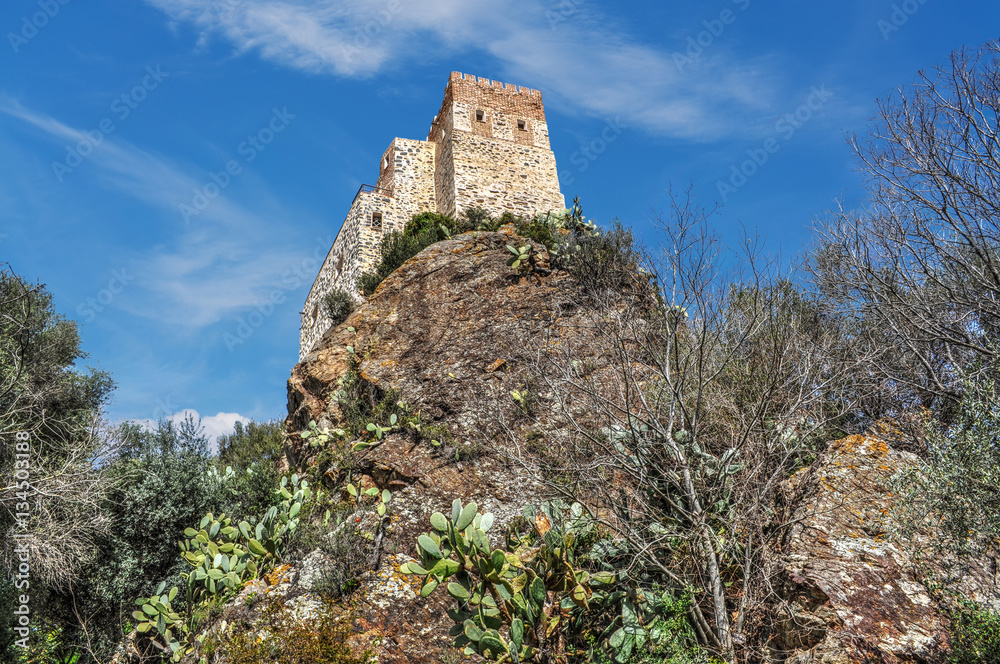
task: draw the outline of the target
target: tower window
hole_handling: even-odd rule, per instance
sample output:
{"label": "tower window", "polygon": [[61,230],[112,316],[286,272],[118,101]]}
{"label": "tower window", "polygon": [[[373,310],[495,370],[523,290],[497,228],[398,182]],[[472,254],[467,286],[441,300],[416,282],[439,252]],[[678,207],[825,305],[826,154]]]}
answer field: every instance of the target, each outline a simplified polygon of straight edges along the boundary
{"label": "tower window", "polygon": [[371,227],[375,229],[381,229],[382,227],[383,216],[381,212],[377,211],[372,213],[371,222]]}
{"label": "tower window", "polygon": [[517,125],[519,130],[526,130],[527,126],[526,120],[521,119],[517,121]]}
{"label": "tower window", "polygon": [[482,110],[477,110],[476,113],[476,120],[479,122],[484,122],[485,120],[485,112]]}

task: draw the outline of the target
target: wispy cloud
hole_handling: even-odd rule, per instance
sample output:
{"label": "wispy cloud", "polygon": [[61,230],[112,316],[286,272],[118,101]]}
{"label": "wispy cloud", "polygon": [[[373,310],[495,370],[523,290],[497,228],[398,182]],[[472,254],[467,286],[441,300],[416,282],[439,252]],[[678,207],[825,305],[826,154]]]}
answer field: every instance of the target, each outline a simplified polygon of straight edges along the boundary
{"label": "wispy cloud", "polygon": [[[204,173],[109,136],[89,156],[85,175],[95,178],[100,186],[126,194],[151,207],[163,233],[157,244],[122,260],[135,277],[135,283],[115,304],[133,314],[192,331],[233,317],[267,298],[269,292],[281,283],[283,274],[315,252],[312,246],[295,247],[276,226],[223,194],[187,225],[178,210],[179,203],[190,201],[193,191],[206,183]],[[8,97],[0,97],[0,112],[32,126],[55,145],[75,144],[85,139],[85,133],[46,115],[35,112]],[[255,196],[268,198],[265,185],[254,183]]]}
{"label": "wispy cloud", "polygon": [[553,30],[545,15],[545,6],[527,0],[470,2],[463,0],[361,0],[347,4],[336,0],[239,0],[146,0],[176,21],[192,24],[201,32],[201,41],[216,37],[230,41],[238,52],[255,51],[267,59],[304,71],[351,77],[370,76],[419,53],[437,49],[440,55],[483,49],[498,59],[506,77],[514,82],[541,87],[557,96],[559,105],[604,117],[616,116],[654,133],[691,139],[714,138],[734,132],[733,113],[756,111],[773,103],[773,86],[766,59],[750,61],[730,56],[722,45],[715,46],[696,66],[680,71],[667,50],[634,40],[625,31],[590,17]]}

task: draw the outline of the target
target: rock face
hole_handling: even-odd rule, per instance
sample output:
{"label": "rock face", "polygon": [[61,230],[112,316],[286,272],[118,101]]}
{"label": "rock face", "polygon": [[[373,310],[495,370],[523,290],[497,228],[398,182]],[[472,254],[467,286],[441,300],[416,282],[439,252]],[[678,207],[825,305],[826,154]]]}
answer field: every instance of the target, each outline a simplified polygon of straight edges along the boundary
{"label": "rock face", "polygon": [[890,520],[895,499],[890,487],[891,477],[916,461],[915,455],[895,450],[886,442],[891,436],[857,435],[834,442],[813,465],[796,473],[785,485],[786,522],[791,523],[780,545],[778,592],[782,600],[775,608],[781,622],[773,639],[775,659],[793,664],[819,663],[830,664],[925,662],[941,662],[948,645],[949,621],[922,582],[931,573],[937,579],[954,578],[966,597],[1000,608],[996,560],[963,562],[963,568],[934,551],[931,530],[919,534],[911,547],[892,541]]}
{"label": "rock face", "polygon": [[[427,529],[431,512],[448,511],[454,498],[475,502],[498,517],[494,533],[520,514],[524,505],[541,497],[538,470],[510,459],[531,447],[534,437],[510,392],[525,389],[534,344],[556,337],[586,344],[588,329],[573,312],[571,278],[563,272],[549,272],[545,248],[535,244],[539,260],[537,273],[520,276],[507,265],[507,244],[522,245],[529,241],[514,236],[512,226],[495,233],[468,233],[427,248],[392,274],[346,322],[328,332],[314,350],[295,368],[288,384],[288,431],[302,432],[311,420],[337,427],[340,415],[334,395],[340,380],[352,367],[368,387],[381,394],[394,389],[412,410],[420,412],[423,427],[447,427],[449,441],[437,448],[404,434],[390,434],[382,445],[352,456],[354,482],[393,491],[387,550],[412,555],[415,538]],[[383,581],[367,579],[357,595],[364,597],[357,614],[369,640],[381,639],[379,662],[436,662],[456,659],[447,632],[451,624],[444,610],[451,600],[441,592],[422,600],[408,583],[393,583],[393,592],[386,594]],[[294,465],[308,467],[316,454],[293,433],[287,450]],[[400,576],[384,566],[379,575]],[[396,569],[405,557],[388,561]],[[339,468],[331,468],[327,477],[334,478]]]}
{"label": "rock face", "polygon": [[[496,233],[470,233],[431,246],[393,273],[346,322],[327,332],[319,344],[296,366],[288,383],[288,430],[301,433],[311,420],[337,427],[341,415],[335,394],[341,379],[351,371],[378,395],[393,390],[422,418],[423,426],[447,430],[447,442],[437,448],[403,433],[390,434],[382,445],[350,456],[352,481],[393,492],[392,517],[381,568],[365,576],[351,600],[360,644],[375,644],[380,664],[458,661],[447,634],[449,597],[440,591],[422,600],[412,580],[398,573],[433,511],[446,511],[455,497],[497,514],[497,532],[519,514],[525,504],[541,499],[543,469],[531,464],[533,446],[539,445],[539,431],[562,425],[555,413],[535,412],[543,427],[534,429],[510,394],[531,382],[532,355],[548,343],[566,343],[581,351],[580,359],[600,371],[605,362],[569,275],[548,269],[547,254],[538,244],[539,271],[521,276],[505,264],[510,254],[504,246],[527,243],[507,227]],[[918,553],[892,540],[888,521],[895,501],[889,478],[917,460],[912,454],[894,449],[888,435],[853,436],[832,443],[816,462],[786,481],[779,517],[787,526],[774,543],[775,630],[771,637],[770,661],[792,664],[940,662],[948,646],[949,621],[922,582],[930,571],[938,579],[957,575],[964,595],[1000,608],[996,560],[983,560],[961,569],[931,551],[932,531],[918,537]],[[312,556],[291,569],[284,597],[311,596]],[[292,464],[303,469],[316,463],[316,453],[294,432],[287,448]],[[333,464],[327,475],[332,484],[344,480],[346,469]]]}

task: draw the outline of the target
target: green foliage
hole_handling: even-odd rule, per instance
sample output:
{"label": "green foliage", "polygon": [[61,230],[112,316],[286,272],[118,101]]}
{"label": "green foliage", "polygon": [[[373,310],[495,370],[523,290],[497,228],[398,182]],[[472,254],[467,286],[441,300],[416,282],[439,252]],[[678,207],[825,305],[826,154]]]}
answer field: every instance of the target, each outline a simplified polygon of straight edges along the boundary
{"label": "green foliage", "polygon": [[334,326],[338,325],[347,319],[354,310],[356,306],[355,298],[349,293],[341,289],[334,289],[326,294],[323,299],[324,306]]}
{"label": "green foliage", "polygon": [[433,530],[417,539],[421,563],[408,563],[400,571],[425,577],[420,595],[427,596],[443,584],[458,606],[448,612],[455,625],[451,632],[455,646],[468,655],[478,654],[494,661],[532,661],[545,659],[551,651],[557,659],[567,654],[558,650],[569,647],[563,637],[582,635],[585,612],[591,601],[603,601],[607,596],[599,589],[614,582],[614,574],[609,572],[590,573],[581,566],[577,556],[577,534],[572,528],[562,529],[539,526],[537,538],[518,538],[508,535],[506,547],[493,550],[487,534],[494,522],[493,514],[479,514],[475,502],[464,505],[456,498],[450,517],[434,512],[430,520]]}
{"label": "green foliage", "polygon": [[220,465],[229,465],[238,470],[248,468],[262,461],[277,463],[284,457],[284,423],[280,419],[264,422],[235,422],[233,433],[220,436],[217,442]]}
{"label": "green foliage", "polygon": [[432,212],[426,212],[414,216],[406,225],[404,229],[404,234],[411,237],[418,237],[430,231],[438,238],[443,239],[468,230],[465,224],[460,220],[455,220],[445,215]]}
{"label": "green foliage", "polygon": [[374,487],[362,491],[352,483],[348,483],[346,486],[347,493],[356,500],[360,507],[367,503],[375,506],[379,517],[383,517],[386,515],[387,507],[391,499],[391,492],[387,489],[380,491]]}
{"label": "green foliage", "polygon": [[254,529],[244,520],[236,528],[224,514],[217,519],[210,512],[199,522],[199,529],[187,528],[184,532],[185,539],[178,542],[182,559],[193,569],[180,575],[184,582],[186,603],[181,612],[172,606],[178,592],[177,585],[164,595],[167,582],[161,582],[153,595],[135,600],[141,610],[133,612],[133,617],[139,621],[136,627],[138,633],[147,637],[147,642],[176,662],[194,650],[193,635],[198,616],[205,607],[220,601],[280,559],[285,547],[287,535],[296,529],[302,508],[313,496],[306,481],[293,474],[291,478],[283,477],[278,491],[280,503],[271,507]]}
{"label": "green foliage", "polygon": [[[0,393],[0,433],[7,434],[16,431],[33,431],[37,442],[52,442],[79,439],[110,397],[114,384],[108,373],[92,369],[80,370],[76,365],[88,355],[81,350],[77,323],[66,319],[55,311],[51,294],[41,285],[31,283],[10,271],[7,265],[0,263]],[[0,454],[0,462],[6,464],[13,461],[5,446]]]}
{"label": "green foliage", "polygon": [[902,506],[902,512],[898,520],[907,536],[924,525],[924,518],[930,515],[938,523],[939,536],[935,539],[939,545],[964,553],[976,552],[983,544],[1000,536],[1000,448],[996,443],[1000,430],[1000,393],[994,380],[985,380],[978,384],[967,383],[958,418],[949,428],[932,421],[928,422],[926,441],[928,459],[918,467],[905,472],[896,478],[896,484],[908,499]]}
{"label": "green foliage", "polygon": [[277,503],[274,487],[279,480],[278,468],[284,457],[285,426],[283,421],[275,420],[261,423],[251,421],[246,424],[236,421],[233,434],[220,436],[218,440],[219,453],[217,466],[220,470],[233,469],[232,474],[226,473],[225,479],[221,481],[222,495],[220,508],[232,517],[234,521],[245,520],[255,522],[272,506]]}
{"label": "green foliage", "polygon": [[1000,664],[1000,614],[970,602],[965,602],[951,614],[951,636],[950,640],[951,650],[947,660],[949,664]]}
{"label": "green foliage", "polygon": [[190,631],[190,624],[171,606],[178,593],[178,587],[173,587],[168,593],[164,594],[166,582],[161,582],[153,596],[135,599],[135,604],[141,608],[133,612],[133,618],[137,621],[136,630],[140,635],[145,635],[148,641],[173,661],[178,661],[183,654],[182,644],[187,638]]}
{"label": "green foliage", "polygon": [[321,596],[335,599],[347,595],[358,587],[361,575],[370,570],[375,556],[375,538],[371,535],[372,510],[368,507],[344,502],[337,506],[335,515],[329,509],[322,518],[305,521],[299,526],[290,543],[296,559],[301,560],[318,550],[324,557],[319,566],[319,578],[313,582],[312,591]]}
{"label": "green foliage", "polygon": [[534,256],[533,245],[527,244],[516,248],[510,245],[505,246],[514,256],[507,261],[507,265],[521,273],[526,273],[534,271],[536,265]]}
{"label": "green foliage", "polygon": [[371,272],[362,274],[358,280],[358,287],[365,296],[371,295],[386,277],[428,246],[468,231],[495,231],[503,224],[514,223],[523,236],[542,241],[547,240],[551,243],[551,233],[545,224],[506,213],[497,218],[490,216],[488,212],[480,208],[469,208],[458,220],[436,213],[424,213],[414,216],[406,225],[403,232],[391,232],[385,235],[380,246],[380,261]]}
{"label": "green foliage", "polygon": [[449,238],[454,230],[459,228],[455,221],[447,217],[433,213],[426,213],[416,216],[408,223],[403,232],[394,231],[385,235],[380,246],[380,261],[372,272],[364,273],[359,277],[358,286],[365,296],[371,295],[382,281],[409,259],[415,256],[425,248],[435,243]]}
{"label": "green foliage", "polygon": [[360,363],[354,358],[349,369],[340,380],[339,386],[333,397],[339,407],[341,418],[340,423],[347,436],[352,439],[365,438],[374,432],[368,428],[368,424],[388,424],[394,414],[399,422],[409,416],[408,408],[400,400],[400,393],[395,389],[383,390],[360,375]]}

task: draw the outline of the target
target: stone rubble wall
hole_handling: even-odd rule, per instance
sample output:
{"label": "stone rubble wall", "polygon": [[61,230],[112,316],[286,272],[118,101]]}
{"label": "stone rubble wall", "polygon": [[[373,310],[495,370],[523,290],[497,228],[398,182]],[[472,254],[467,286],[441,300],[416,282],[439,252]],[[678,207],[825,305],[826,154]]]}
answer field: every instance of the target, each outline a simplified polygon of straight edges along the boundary
{"label": "stone rubble wall", "polygon": [[[326,294],[337,289],[356,294],[358,277],[377,263],[383,234],[392,230],[401,230],[409,217],[399,214],[393,198],[377,192],[361,192],[356,198],[338,235],[311,289],[301,313],[300,340],[300,360],[304,357],[322,337],[332,323],[323,302]],[[371,221],[373,211],[380,211],[383,215],[382,229],[372,228]]]}
{"label": "stone rubble wall", "polygon": [[508,141],[490,139],[470,133],[456,133],[452,141],[456,189],[453,210],[462,211],[471,207],[483,207],[497,214],[507,211],[523,215],[529,215],[566,208],[564,198],[559,188],[555,157],[550,150]]}
{"label": "stone rubble wall", "polygon": [[434,142],[396,138],[383,157],[383,164],[388,165],[380,175],[377,186],[391,191],[398,211],[408,219],[416,214],[437,210],[434,180],[436,150],[437,146]]}

